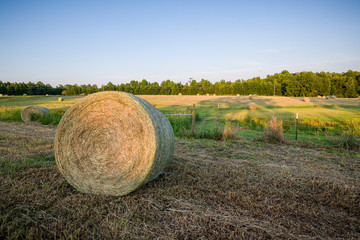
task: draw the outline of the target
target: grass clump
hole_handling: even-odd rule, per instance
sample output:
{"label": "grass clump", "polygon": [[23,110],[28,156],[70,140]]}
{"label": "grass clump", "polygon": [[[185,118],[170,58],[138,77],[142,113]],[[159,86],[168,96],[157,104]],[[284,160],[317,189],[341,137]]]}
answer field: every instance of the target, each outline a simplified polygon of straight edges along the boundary
{"label": "grass clump", "polygon": [[342,134],[338,141],[340,141],[339,142],[340,147],[342,147],[346,149],[355,150],[360,150],[360,143],[358,139],[357,139],[353,133],[354,132],[350,129]]}
{"label": "grass clump", "polygon": [[276,116],[273,116],[271,120],[266,124],[265,125],[263,139],[268,142],[277,143],[284,143],[285,141],[285,139],[283,133],[282,121],[277,119]]}
{"label": "grass clump", "polygon": [[57,109],[53,111],[50,111],[50,114],[45,115],[33,114],[31,116],[31,121],[37,121],[43,124],[44,125],[52,125],[57,126],[59,123],[65,112],[65,111],[61,109]]}
{"label": "grass clump", "polygon": [[0,108],[0,121],[7,121],[11,122],[16,121],[17,123],[17,121],[21,122],[22,121],[21,116],[22,109],[11,108],[3,107],[4,108]]}
{"label": "grass clump", "polygon": [[226,122],[222,136],[222,140],[238,139],[239,127],[239,123]]}

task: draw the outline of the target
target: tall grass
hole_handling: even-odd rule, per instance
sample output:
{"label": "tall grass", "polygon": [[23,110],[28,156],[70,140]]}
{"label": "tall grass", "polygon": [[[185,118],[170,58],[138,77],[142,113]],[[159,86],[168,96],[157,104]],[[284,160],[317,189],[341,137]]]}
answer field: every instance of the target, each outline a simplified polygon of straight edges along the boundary
{"label": "tall grass", "polygon": [[283,132],[282,121],[277,119],[275,115],[274,115],[270,121],[265,126],[263,138],[266,141],[274,143],[281,143],[285,142],[285,140]]}
{"label": "tall grass", "polygon": [[21,116],[22,109],[18,109],[14,108],[2,107],[4,108],[0,108],[0,121],[15,121],[20,122],[22,121]]}
{"label": "tall grass", "polygon": [[57,126],[65,112],[64,110],[60,109],[55,109],[57,110],[52,110],[51,109],[50,114],[42,116],[37,114],[32,114],[31,117],[31,121],[37,121],[45,125],[52,125]]}

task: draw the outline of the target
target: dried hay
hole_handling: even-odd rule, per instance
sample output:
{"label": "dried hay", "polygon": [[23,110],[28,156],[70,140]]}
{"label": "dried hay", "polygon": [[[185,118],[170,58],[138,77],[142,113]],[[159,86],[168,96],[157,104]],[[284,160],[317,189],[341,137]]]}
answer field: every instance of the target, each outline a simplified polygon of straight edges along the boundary
{"label": "dried hay", "polygon": [[330,96],[328,95],[327,94],[326,99],[330,99]]}
{"label": "dried hay", "polygon": [[79,191],[87,193],[118,196],[126,195],[146,183],[156,178],[171,160],[174,148],[174,135],[172,127],[166,117],[151,104],[131,94],[112,91],[95,93],[80,100],[66,112],[58,126],[55,141],[55,157],[58,168],[67,181]]}
{"label": "dried hay", "polygon": [[308,97],[304,97],[303,101],[304,99],[304,102],[310,102],[310,98]]}
{"label": "dried hay", "polygon": [[182,93],[179,93],[178,96],[182,96]]}
{"label": "dried hay", "polygon": [[239,94],[236,95],[237,97],[241,95]]}
{"label": "dried hay", "polygon": [[213,96],[216,96],[216,94],[213,94]]}
{"label": "dried hay", "polygon": [[199,92],[197,95],[198,96],[200,96]]}
{"label": "dried hay", "polygon": [[49,94],[44,95],[47,96],[49,96]]}
{"label": "dried hay", "polygon": [[0,94],[0,97],[4,96],[2,95],[4,94]]}
{"label": "dried hay", "polygon": [[63,101],[63,99],[64,98],[60,97],[59,96],[58,101]]}
{"label": "dried hay", "polygon": [[27,96],[27,94],[23,94],[23,96]]}
{"label": "dried hay", "polygon": [[331,99],[336,99],[336,97],[337,96],[333,95],[332,94]]}
{"label": "dried hay", "polygon": [[21,113],[21,118],[24,122],[28,122],[31,121],[31,115],[36,114],[37,114],[41,116],[49,115],[50,113],[50,112],[47,108],[39,106],[28,106],[24,108]]}
{"label": "dried hay", "polygon": [[250,102],[248,105],[248,110],[256,110],[257,108],[257,104],[253,102]]}
{"label": "dried hay", "polygon": [[209,93],[207,93],[206,96],[209,96]]}
{"label": "dried hay", "polygon": [[322,96],[320,95],[318,95],[318,98],[322,98]]}

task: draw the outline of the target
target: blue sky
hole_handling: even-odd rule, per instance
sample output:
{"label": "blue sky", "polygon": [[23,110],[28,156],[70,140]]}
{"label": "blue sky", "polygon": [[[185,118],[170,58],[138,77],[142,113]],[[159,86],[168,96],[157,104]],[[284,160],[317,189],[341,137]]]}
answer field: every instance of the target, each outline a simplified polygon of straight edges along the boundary
{"label": "blue sky", "polygon": [[306,1],[229,1],[225,0],[213,1],[170,1],[43,1],[0,0],[0,80],[14,82],[41,81],[55,86],[59,84],[105,84],[110,81],[115,84],[144,79],[160,82],[167,79],[185,83],[191,78],[199,80],[204,78],[214,82],[223,79],[231,81],[270,74],[287,70],[291,72],[310,71],[344,72],[350,70],[360,71],[360,1],[322,1],[318,0]]}

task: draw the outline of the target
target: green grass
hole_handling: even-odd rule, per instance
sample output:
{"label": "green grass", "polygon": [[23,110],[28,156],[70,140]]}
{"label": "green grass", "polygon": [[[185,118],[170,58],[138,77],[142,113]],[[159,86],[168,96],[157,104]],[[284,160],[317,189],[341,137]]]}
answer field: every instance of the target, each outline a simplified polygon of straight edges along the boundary
{"label": "green grass", "polygon": [[[336,105],[286,106],[265,104],[261,104],[256,111],[248,111],[245,104],[234,104],[230,105],[225,102],[220,103],[219,108],[217,103],[201,103],[196,106],[196,138],[220,139],[226,122],[231,121],[238,123],[242,131],[239,132],[240,137],[253,136],[253,131],[257,135],[261,135],[267,121],[274,115],[283,122],[283,128],[285,137],[294,135],[295,131],[295,114],[299,113],[299,120],[297,129],[299,141],[308,141],[308,139],[317,142],[322,141],[327,142],[326,139],[340,137],[344,132],[351,131],[354,136],[360,136],[360,106],[348,105]],[[32,105],[38,105],[46,107],[50,110],[50,115],[43,117],[34,116],[33,119],[47,125],[57,125],[61,119],[63,113],[81,97],[79,96],[65,96],[63,102],[57,102],[58,96],[16,96],[14,97],[4,97],[0,98],[0,121],[21,121],[21,111],[25,106]],[[175,136],[179,137],[192,138],[191,127],[192,116],[167,116],[174,130]],[[182,106],[180,101],[179,105],[155,105],[159,110],[165,114],[192,114],[192,106]]]}

